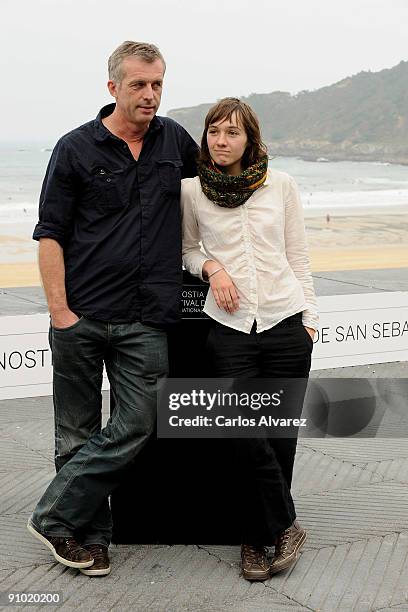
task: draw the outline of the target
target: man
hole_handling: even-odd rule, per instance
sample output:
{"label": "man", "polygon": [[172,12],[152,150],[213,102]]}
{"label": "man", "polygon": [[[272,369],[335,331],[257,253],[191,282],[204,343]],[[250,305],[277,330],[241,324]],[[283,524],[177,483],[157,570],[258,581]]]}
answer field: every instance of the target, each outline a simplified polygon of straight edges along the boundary
{"label": "man", "polygon": [[[111,520],[108,496],[118,483],[118,476],[144,445],[154,428],[157,386],[167,373],[166,326],[178,320],[182,281],[180,211],[179,206],[180,180],[196,174],[197,145],[182,127],[170,119],[156,116],[161,99],[165,62],[157,46],[127,40],[115,50],[109,59],[108,88],[116,103],[104,107],[95,119],[70,132],[59,140],[50,159],[41,194],[39,220],[32,237],[39,241],[39,264],[51,318],[49,337],[53,356],[55,424],[55,460],[57,473],[36,507],[28,524],[29,531],[52,551],[58,561],[92,576],[109,574],[110,570],[108,551],[111,535]],[[115,409],[106,426],[101,431],[101,384],[104,364],[115,400]]]}

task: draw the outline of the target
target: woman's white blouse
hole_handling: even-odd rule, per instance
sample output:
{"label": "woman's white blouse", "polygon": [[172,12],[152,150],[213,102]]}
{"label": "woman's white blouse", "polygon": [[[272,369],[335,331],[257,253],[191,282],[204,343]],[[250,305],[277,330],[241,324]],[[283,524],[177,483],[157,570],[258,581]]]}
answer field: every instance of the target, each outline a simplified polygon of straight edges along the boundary
{"label": "woman's white blouse", "polygon": [[229,327],[249,333],[255,319],[258,333],[271,328],[284,319],[298,312],[303,312],[302,320],[304,325],[316,329],[318,325],[317,305],[310,268],[302,207],[297,186],[293,178],[284,172],[268,169],[267,180],[243,205],[231,209],[218,206],[205,196],[198,177],[182,179],[181,200],[183,224],[183,260],[185,268],[191,273],[202,278],[202,266],[207,259],[217,260],[225,269],[233,281],[240,297],[239,308],[233,315],[219,309],[210,289],[205,303],[204,312],[217,321]]}

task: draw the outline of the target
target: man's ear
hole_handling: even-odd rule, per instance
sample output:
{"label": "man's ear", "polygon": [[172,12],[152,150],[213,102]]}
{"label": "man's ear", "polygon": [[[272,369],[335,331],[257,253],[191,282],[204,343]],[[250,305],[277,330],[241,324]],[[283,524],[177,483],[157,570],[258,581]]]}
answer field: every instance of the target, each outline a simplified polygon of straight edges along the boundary
{"label": "man's ear", "polygon": [[109,92],[112,96],[116,98],[117,96],[117,85],[114,81],[110,80],[107,83],[107,85]]}

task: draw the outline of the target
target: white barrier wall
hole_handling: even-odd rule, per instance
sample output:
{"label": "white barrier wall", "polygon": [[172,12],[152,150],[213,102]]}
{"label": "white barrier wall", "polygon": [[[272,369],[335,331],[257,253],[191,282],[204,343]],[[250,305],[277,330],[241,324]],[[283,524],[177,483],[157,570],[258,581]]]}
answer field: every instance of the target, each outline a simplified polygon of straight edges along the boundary
{"label": "white barrier wall", "polygon": [[[318,298],[320,314],[320,328],[315,337],[312,365],[312,370],[320,369],[408,360],[408,292],[384,292],[378,293],[331,296],[325,296]],[[49,315],[44,314],[8,317],[0,317],[0,399],[48,395],[52,393],[52,368],[51,353],[48,342]],[[104,377],[104,388],[108,388],[108,382]],[[381,377],[380,367],[378,372]]]}
{"label": "white barrier wall", "polygon": [[357,294],[336,296],[323,296],[318,299],[320,318],[320,327],[315,337],[315,346],[313,357],[312,369],[319,369],[400,361],[408,361],[408,292],[382,292],[378,293]]}

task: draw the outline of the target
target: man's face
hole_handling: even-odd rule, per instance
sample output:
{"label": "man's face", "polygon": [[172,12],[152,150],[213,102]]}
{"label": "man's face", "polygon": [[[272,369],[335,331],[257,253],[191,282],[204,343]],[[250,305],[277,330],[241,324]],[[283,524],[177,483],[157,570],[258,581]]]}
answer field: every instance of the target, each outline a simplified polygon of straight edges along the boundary
{"label": "man's face", "polygon": [[118,85],[112,81],[108,82],[109,91],[115,97],[116,101],[117,109],[121,111],[127,121],[136,124],[145,124],[150,122],[156,113],[160,104],[162,89],[164,68],[160,58],[151,63],[149,63],[137,57],[126,57],[122,63],[122,80]]}

